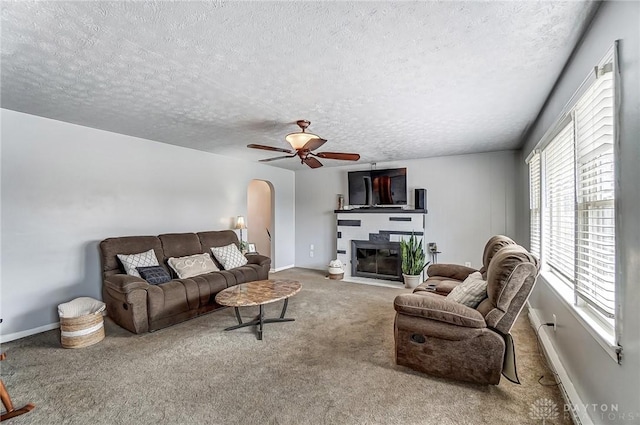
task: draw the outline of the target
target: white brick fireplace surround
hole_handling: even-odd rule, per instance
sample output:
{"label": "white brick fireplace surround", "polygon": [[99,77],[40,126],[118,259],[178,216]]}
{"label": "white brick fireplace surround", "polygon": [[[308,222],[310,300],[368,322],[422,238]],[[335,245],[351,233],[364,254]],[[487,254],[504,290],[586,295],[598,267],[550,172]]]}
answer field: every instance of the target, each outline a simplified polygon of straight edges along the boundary
{"label": "white brick fireplace surround", "polygon": [[[407,210],[383,208],[376,209],[342,210],[336,210],[337,238],[337,253],[336,258],[341,261],[344,267],[344,280],[354,282],[399,287],[403,285],[403,281],[394,281],[390,278],[367,276],[361,272],[359,276],[354,276],[354,266],[352,257],[354,241],[364,242],[368,240],[367,249],[379,244],[382,248],[397,244],[403,239],[408,239],[412,233],[422,242],[424,249],[425,219],[426,210]],[[399,247],[395,248],[399,251]]]}

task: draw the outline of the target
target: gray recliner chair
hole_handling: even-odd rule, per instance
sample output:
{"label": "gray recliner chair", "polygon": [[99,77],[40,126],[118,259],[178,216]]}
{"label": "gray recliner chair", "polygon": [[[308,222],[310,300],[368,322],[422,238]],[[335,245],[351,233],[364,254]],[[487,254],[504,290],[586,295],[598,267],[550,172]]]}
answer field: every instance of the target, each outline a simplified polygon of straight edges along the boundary
{"label": "gray recliner chair", "polygon": [[503,373],[511,381],[519,383],[515,366],[515,353],[510,331],[532,290],[539,271],[537,259],[520,245],[508,244],[498,250],[490,261],[487,273],[487,297],[474,309],[446,298],[438,293],[422,290],[396,297],[394,305],[396,311],[395,326],[395,341],[396,363],[435,376],[484,384],[498,384]]}
{"label": "gray recliner chair", "polygon": [[479,270],[464,266],[455,264],[434,264],[429,266],[427,270],[428,279],[417,287],[414,291],[428,291],[433,292],[433,290],[428,289],[428,285],[435,284],[435,292],[442,295],[447,295],[451,290],[462,282],[473,272],[480,271],[486,281],[486,274],[490,263],[495,254],[504,246],[517,244],[510,238],[503,235],[497,235],[490,238],[486,244],[483,251],[483,267]]}

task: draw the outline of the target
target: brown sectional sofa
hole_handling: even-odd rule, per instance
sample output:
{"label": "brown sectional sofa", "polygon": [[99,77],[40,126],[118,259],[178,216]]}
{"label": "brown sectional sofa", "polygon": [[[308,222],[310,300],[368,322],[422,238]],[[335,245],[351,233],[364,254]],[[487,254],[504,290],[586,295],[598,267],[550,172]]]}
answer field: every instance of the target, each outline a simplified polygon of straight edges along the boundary
{"label": "brown sectional sofa", "polygon": [[153,249],[160,265],[168,271],[171,276],[175,276],[167,263],[168,258],[204,253],[211,253],[210,248],[224,246],[231,243],[240,244],[234,230],[165,234],[157,236],[130,236],[104,239],[100,244],[103,280],[103,299],[107,306],[108,315],[120,326],[136,334],[157,330],[224,307],[215,303],[215,295],[223,289],[242,283],[267,279],[271,262],[270,258],[260,255],[247,255],[248,265],[225,271],[217,264],[221,271],[209,273],[185,279],[175,279],[158,285],[151,285],[141,278],[125,274],[116,254],[135,254]]}

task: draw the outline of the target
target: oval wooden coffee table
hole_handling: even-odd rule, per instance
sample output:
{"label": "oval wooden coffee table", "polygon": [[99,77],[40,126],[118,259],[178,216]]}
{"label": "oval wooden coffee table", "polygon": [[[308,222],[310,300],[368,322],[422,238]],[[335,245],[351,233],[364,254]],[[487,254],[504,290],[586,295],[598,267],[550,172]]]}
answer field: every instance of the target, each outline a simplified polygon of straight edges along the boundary
{"label": "oval wooden coffee table", "polygon": [[[250,282],[224,289],[216,295],[215,299],[218,304],[231,307],[234,307],[237,320],[239,324],[223,330],[228,331],[249,326],[258,326],[258,340],[262,340],[264,323],[288,322],[296,320],[294,318],[284,318],[288,304],[288,298],[298,293],[301,289],[301,284],[295,280],[277,279],[265,280]],[[270,303],[285,299],[282,311],[279,318],[264,318],[264,305]],[[259,315],[252,321],[243,323],[239,311],[239,307],[252,306],[256,306],[257,304],[260,308]]]}

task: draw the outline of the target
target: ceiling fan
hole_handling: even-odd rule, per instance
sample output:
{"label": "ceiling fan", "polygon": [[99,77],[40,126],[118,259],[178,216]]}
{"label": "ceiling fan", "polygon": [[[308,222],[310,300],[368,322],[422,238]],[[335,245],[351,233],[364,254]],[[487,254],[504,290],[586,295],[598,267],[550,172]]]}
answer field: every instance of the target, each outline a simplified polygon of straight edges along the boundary
{"label": "ceiling fan", "polygon": [[305,132],[310,124],[309,120],[299,120],[295,123],[300,127],[301,131],[289,134],[285,138],[292,146],[291,150],[269,146],[256,144],[250,144],[246,147],[258,149],[288,153],[288,155],[264,159],[259,162],[267,162],[287,158],[299,157],[302,163],[307,165],[312,168],[318,168],[324,166],[316,157],[330,159],[354,161],[358,161],[361,155],[354,153],[324,152],[312,152],[328,141],[314,134]]}

